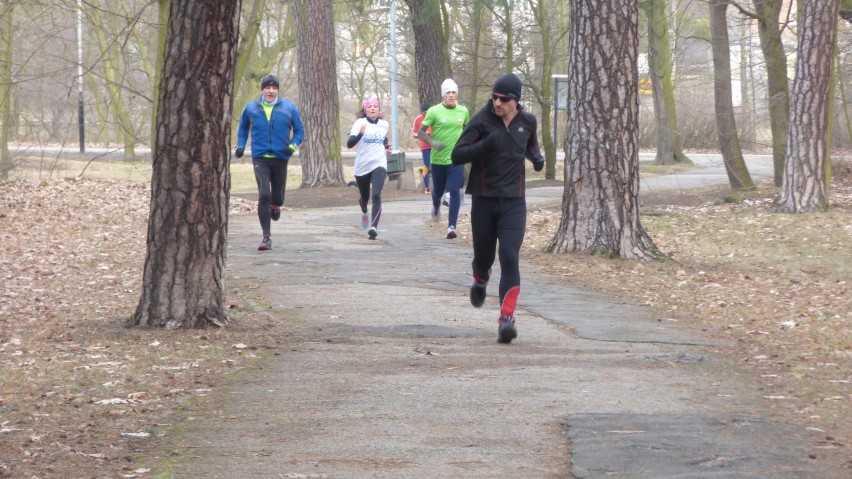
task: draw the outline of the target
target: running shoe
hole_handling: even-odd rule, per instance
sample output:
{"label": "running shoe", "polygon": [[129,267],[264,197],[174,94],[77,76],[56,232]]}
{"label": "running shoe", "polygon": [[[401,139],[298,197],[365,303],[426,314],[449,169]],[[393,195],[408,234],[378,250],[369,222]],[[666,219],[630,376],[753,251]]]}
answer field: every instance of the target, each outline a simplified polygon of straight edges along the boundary
{"label": "running shoe", "polygon": [[517,337],[517,332],[515,326],[515,320],[511,314],[506,314],[499,319],[498,336],[498,342],[507,344]]}
{"label": "running shoe", "polygon": [[271,218],[273,221],[277,221],[280,219],[281,213],[281,209],[279,206],[275,205],[270,205],[271,211]]}
{"label": "running shoe", "polygon": [[258,245],[258,250],[261,251],[271,250],[272,248],[270,235],[264,235],[263,239],[259,246]]}
{"label": "running shoe", "polygon": [[487,283],[481,283],[475,279],[471,286],[470,291],[470,302],[474,307],[479,308],[483,306],[486,296],[486,289]]}
{"label": "running shoe", "polygon": [[450,193],[448,192],[446,192],[442,197],[442,205],[447,206],[449,206],[450,197]]}
{"label": "running shoe", "polygon": [[360,218],[360,225],[362,229],[367,229],[369,226],[369,219],[367,214],[363,212]]}
{"label": "running shoe", "polygon": [[369,238],[369,239],[374,240],[376,239],[378,233],[376,227],[370,227],[368,232]]}
{"label": "running shoe", "polygon": [[447,232],[446,239],[453,239],[457,238],[457,234],[456,229],[454,226],[449,226]]}

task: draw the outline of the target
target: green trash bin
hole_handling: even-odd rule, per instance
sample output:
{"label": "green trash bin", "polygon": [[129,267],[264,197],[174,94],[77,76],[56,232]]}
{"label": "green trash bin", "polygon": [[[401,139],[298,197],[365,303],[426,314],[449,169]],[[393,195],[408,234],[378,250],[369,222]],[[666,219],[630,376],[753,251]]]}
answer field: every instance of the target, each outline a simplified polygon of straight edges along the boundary
{"label": "green trash bin", "polygon": [[390,176],[390,174],[400,173],[405,171],[405,152],[397,152],[389,155],[387,159],[387,172]]}

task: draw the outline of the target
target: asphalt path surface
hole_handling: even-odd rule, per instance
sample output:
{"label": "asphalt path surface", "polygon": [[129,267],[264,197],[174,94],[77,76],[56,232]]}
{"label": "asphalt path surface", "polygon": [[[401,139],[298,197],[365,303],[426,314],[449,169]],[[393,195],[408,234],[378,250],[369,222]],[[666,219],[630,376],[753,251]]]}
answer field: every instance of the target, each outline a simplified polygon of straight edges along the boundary
{"label": "asphalt path surface", "polygon": [[[430,227],[427,201],[420,196],[385,203],[378,239],[372,242],[360,227],[353,193],[353,207],[294,210],[273,225],[273,251],[258,252],[259,228],[253,215],[231,218],[227,280],[291,334],[291,340],[265,362],[262,369],[203,399],[205,414],[178,426],[169,438],[176,447],[169,466],[174,478],[735,478],[830,478],[810,456],[819,434],[773,418],[756,387],[721,353],[737,346],[711,341],[650,309],[570,286],[522,264],[522,288],[517,314],[519,337],[509,345],[496,343],[498,307],[495,291],[500,269],[496,267],[484,308],[469,305],[471,247],[443,238],[444,227]],[[688,188],[728,181],[711,156],[694,174],[644,179],[642,188]],[[529,195],[530,205],[559,201],[562,188],[534,188]]]}

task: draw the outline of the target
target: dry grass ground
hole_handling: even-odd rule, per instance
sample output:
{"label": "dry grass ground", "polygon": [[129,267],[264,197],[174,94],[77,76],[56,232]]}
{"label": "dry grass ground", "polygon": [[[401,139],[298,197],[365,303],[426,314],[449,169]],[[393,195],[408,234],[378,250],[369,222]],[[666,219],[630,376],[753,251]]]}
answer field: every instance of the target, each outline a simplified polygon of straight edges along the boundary
{"label": "dry grass ground", "polygon": [[[146,451],[157,446],[157,437],[181,421],[192,421],[192,406],[210,391],[262,366],[263,358],[288,341],[265,315],[256,315],[236,290],[228,292],[236,325],[226,330],[184,331],[150,331],[125,328],[138,300],[145,246],[149,185],[135,178],[111,174],[105,179],[23,179],[0,183],[0,434],[0,478],[127,478],[152,476],[143,458]],[[765,187],[735,203],[722,203],[725,189],[661,194],[644,199],[642,223],[659,247],[673,258],[672,262],[638,263],[575,255],[547,255],[539,252],[560,223],[558,207],[531,210],[523,257],[543,273],[559,280],[652,305],[665,312],[666,320],[704,329],[708,335],[729,339],[737,348],[719,352],[737,358],[781,417],[824,431],[824,447],[837,453],[825,457],[848,457],[852,428],[849,407],[852,396],[852,306],[849,295],[852,261],[852,177],[848,166],[837,166],[832,194],[833,210],[821,215],[781,215],[767,212],[773,188]],[[352,203],[353,191],[344,188],[313,192],[290,192],[290,207]],[[253,214],[254,206],[235,193],[232,214]],[[839,461],[836,470],[848,471],[852,464]]]}

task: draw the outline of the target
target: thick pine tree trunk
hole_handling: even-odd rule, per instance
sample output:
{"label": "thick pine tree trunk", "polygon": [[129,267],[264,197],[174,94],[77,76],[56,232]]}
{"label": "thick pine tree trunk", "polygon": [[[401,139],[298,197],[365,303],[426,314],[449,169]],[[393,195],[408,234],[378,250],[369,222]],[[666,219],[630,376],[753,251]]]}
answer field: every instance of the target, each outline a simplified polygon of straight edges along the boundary
{"label": "thick pine tree trunk", "polygon": [[795,79],[793,83],[791,111],[784,176],[781,190],[773,205],[776,211],[792,213],[826,211],[828,207],[826,172],[828,157],[827,136],[829,121],[831,71],[832,65],[832,53],[835,43],[838,8],[838,0],[806,0],[802,24],[799,32]]}
{"label": "thick pine tree trunk", "polygon": [[300,152],[302,171],[302,187],[315,187],[341,185],[345,184],[342,167],[339,119],[333,12],[332,0],[298,0],[295,7],[298,13],[297,32],[298,75],[300,90],[300,102],[299,109],[306,133]]}
{"label": "thick pine tree trunk", "polygon": [[576,0],[570,4],[570,20],[568,98],[568,132],[565,144],[566,158],[566,180],[561,222],[556,235],[547,246],[553,252],[582,252],[631,259],[648,260],[663,257],[640,223],[638,195],[639,186],[638,165],[638,14],[635,0]]}
{"label": "thick pine tree trunk", "polygon": [[232,108],[232,90],[241,0],[172,0],[163,76],[160,88],[157,140],[153,154],[152,194],[141,300],[132,319],[134,325],[149,327],[184,328],[201,328],[212,324],[222,325],[228,322],[224,280],[230,179],[229,169],[230,119]]}

